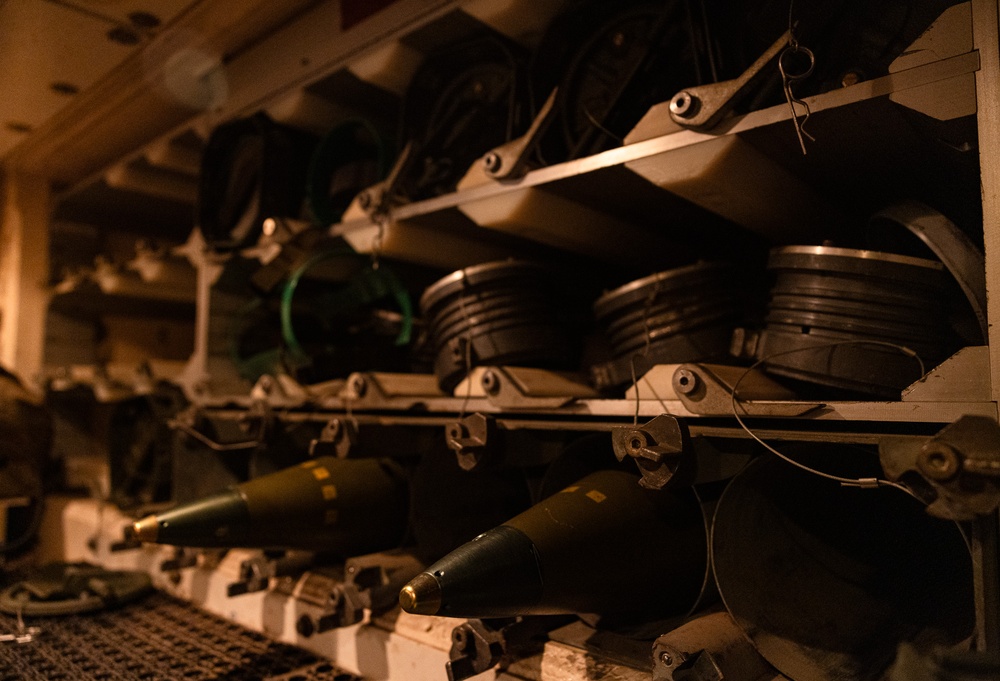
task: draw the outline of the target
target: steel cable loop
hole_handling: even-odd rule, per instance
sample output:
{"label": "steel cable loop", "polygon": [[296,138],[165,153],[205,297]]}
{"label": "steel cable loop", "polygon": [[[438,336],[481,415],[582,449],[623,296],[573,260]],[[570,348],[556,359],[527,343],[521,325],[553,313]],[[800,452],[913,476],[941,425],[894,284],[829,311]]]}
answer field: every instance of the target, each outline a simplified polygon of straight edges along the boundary
{"label": "steel cable loop", "polygon": [[[743,380],[755,370],[774,358],[783,355],[806,351],[814,348],[801,348],[777,353],[756,361],[742,373],[734,385],[731,394],[731,407],[733,416],[739,425],[750,437],[767,450],[789,464],[815,475],[838,482],[843,486],[867,489],[883,487],[892,487],[902,491],[926,505],[910,488],[900,483],[877,478],[846,478],[814,469],[789,457],[767,443],[749,428],[740,415],[739,404],[753,404],[753,400],[743,400],[738,397],[738,391]],[[908,347],[888,342],[871,340],[846,340],[826,344],[820,347],[833,347],[845,345],[867,344],[887,347],[913,359],[917,364],[922,377],[925,373],[925,365],[920,356]]]}

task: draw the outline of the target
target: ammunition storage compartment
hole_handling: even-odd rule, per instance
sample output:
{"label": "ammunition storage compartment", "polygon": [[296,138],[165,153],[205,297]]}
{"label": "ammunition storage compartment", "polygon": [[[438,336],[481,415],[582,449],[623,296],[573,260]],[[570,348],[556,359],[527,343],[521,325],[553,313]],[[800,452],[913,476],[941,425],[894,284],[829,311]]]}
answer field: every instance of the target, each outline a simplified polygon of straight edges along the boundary
{"label": "ammunition storage compartment", "polygon": [[[10,447],[0,459],[0,580],[0,678],[492,681],[855,681],[948,678],[958,668],[1000,678],[1000,453],[1000,326],[1000,164],[998,0],[836,0],[824,3],[602,0],[171,0],[151,9],[136,1],[57,3],[0,3],[2,73],[0,115],[0,363],[0,426]],[[93,565],[136,578],[139,601],[104,575]],[[59,607],[95,611],[56,617]]]}

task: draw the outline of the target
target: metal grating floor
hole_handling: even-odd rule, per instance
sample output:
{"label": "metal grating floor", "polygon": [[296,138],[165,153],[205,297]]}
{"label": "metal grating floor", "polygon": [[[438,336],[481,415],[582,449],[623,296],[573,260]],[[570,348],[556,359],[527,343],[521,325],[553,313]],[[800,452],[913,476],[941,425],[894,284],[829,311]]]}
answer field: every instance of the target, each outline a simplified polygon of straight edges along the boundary
{"label": "metal grating floor", "polygon": [[[40,627],[42,631],[34,640],[26,643],[0,642],[0,681],[362,681],[359,677],[342,671],[312,653],[268,638],[161,593],[157,592],[144,599],[117,609],[89,615],[26,619],[26,625]],[[17,632],[17,618],[0,613],[0,634]]]}

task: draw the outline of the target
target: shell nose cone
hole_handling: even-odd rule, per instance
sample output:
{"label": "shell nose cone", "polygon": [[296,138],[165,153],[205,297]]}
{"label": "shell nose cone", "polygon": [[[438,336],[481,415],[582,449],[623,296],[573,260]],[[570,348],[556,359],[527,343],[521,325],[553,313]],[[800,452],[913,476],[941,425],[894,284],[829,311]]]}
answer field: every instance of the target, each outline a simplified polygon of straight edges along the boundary
{"label": "shell nose cone", "polygon": [[400,592],[399,601],[402,608],[408,613],[424,615],[434,615],[439,612],[442,601],[442,594],[441,587],[437,579],[431,574],[424,572],[412,579]]}
{"label": "shell nose cone", "polygon": [[135,522],[130,526],[126,528],[126,536],[131,539],[137,540],[143,542],[156,542],[159,529],[159,521],[156,515],[150,515]]}

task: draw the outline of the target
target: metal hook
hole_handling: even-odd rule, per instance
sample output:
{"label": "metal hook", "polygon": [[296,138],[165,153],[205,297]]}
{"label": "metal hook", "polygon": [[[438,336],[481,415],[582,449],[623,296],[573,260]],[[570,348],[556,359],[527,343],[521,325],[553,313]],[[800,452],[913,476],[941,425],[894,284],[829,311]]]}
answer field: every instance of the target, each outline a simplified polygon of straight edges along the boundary
{"label": "metal hook", "polygon": [[[812,74],[815,66],[815,57],[812,51],[808,48],[802,46],[793,40],[781,53],[778,60],[778,65],[783,81],[793,83],[806,78]],[[808,67],[800,73],[793,72],[790,68],[795,65],[787,61],[791,57],[798,54],[805,54],[808,61]]]}
{"label": "metal hook", "polygon": [[[783,91],[791,113],[792,120],[803,155],[806,155],[807,151],[804,138],[815,141],[814,137],[805,130],[805,126],[811,114],[810,106],[804,101],[796,97],[792,91],[792,85],[812,74],[815,66],[815,57],[812,51],[793,40],[781,53],[778,59],[778,67],[781,75]],[[808,62],[808,67],[798,73],[791,70],[794,65],[789,58],[799,54],[805,54]],[[795,107],[796,103],[806,109],[801,121]]]}

